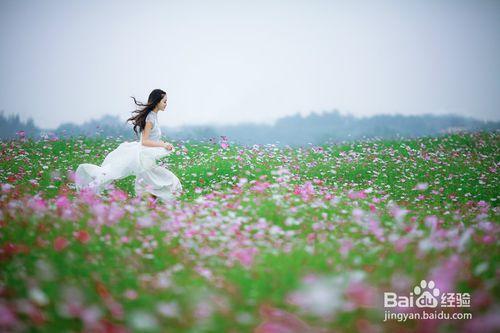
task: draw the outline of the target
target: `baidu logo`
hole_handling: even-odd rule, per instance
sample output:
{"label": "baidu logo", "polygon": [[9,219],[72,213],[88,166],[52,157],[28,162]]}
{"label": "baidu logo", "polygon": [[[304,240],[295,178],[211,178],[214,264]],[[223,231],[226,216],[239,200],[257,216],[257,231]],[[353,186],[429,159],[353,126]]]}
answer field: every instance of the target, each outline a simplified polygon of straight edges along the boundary
{"label": "baidu logo", "polygon": [[421,280],[419,284],[414,287],[412,292],[407,296],[398,295],[393,292],[384,292],[384,307],[391,308],[398,307],[402,308],[407,307],[429,308],[444,307],[470,307],[470,293],[442,293],[437,287],[434,281]]}
{"label": "baidu logo", "polygon": [[[384,292],[384,308],[395,308],[384,311],[384,322],[391,320],[403,321],[427,319],[432,320],[439,319],[443,320],[458,319],[472,319],[472,312],[455,311],[451,313],[442,308],[450,307],[465,308],[470,307],[470,293],[465,293],[443,292],[437,287],[435,282],[431,280],[421,280],[419,284],[414,287],[407,297],[393,292]],[[401,310],[401,308],[415,308],[423,309],[421,310],[414,309],[413,311]],[[439,306],[442,309],[435,309]]]}

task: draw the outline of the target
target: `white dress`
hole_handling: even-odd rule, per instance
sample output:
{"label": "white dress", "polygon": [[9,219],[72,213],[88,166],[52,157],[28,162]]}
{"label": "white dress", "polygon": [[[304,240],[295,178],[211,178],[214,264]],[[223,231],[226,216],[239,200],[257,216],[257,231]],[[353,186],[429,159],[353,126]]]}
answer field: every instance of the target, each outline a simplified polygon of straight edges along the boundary
{"label": "white dress", "polygon": [[[170,150],[160,147],[148,147],[141,144],[143,132],[141,130],[139,141],[121,143],[118,147],[106,156],[101,166],[86,163],[80,164],[75,172],[75,184],[78,192],[84,188],[91,188],[98,194],[112,181],[132,175],[136,175],[135,184],[136,195],[141,196],[146,192],[150,193],[162,199],[171,199],[182,193],[182,186],[178,178],[172,172],[165,168],[156,164],[156,160],[160,158],[171,154],[175,149]],[[153,126],[149,138],[150,140],[157,141],[161,140],[161,130],[157,118],[157,113],[152,111],[147,116],[146,121],[152,122]]]}

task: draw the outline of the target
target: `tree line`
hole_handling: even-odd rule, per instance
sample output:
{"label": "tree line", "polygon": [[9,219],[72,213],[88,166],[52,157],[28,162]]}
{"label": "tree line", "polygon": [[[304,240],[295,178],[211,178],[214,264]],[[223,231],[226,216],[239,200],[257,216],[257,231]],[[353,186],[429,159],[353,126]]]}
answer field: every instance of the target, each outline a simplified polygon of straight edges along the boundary
{"label": "tree line", "polygon": [[[172,128],[162,127],[162,133],[167,139],[196,141],[219,140],[223,135],[230,141],[244,145],[261,144],[269,144],[299,146],[310,144],[316,145],[327,143],[335,143],[377,138],[384,139],[411,138],[438,135],[451,132],[468,131],[496,131],[500,129],[500,121],[485,121],[451,114],[445,115],[424,114],[420,115],[394,115],[382,114],[366,117],[357,117],[350,115],[342,115],[337,109],[319,114],[314,112],[304,117],[298,114],[281,118],[271,125],[248,123],[229,125],[184,126]],[[60,137],[96,136],[113,137],[120,137],[126,140],[138,140],[131,126],[117,116],[105,115],[98,119],[94,119],[80,125],[69,123],[62,124],[55,129],[42,129],[37,127],[32,120],[22,121],[18,115],[7,116],[0,112],[0,138],[4,140],[13,139],[22,136],[35,139],[40,139],[47,136]]]}

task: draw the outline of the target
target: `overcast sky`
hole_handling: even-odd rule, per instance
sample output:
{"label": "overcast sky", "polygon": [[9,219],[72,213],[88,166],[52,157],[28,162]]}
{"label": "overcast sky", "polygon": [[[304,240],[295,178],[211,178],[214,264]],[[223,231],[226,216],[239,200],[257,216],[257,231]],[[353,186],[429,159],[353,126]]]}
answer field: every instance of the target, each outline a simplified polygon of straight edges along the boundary
{"label": "overcast sky", "polygon": [[239,122],[272,123],[279,117],[338,109],[341,113],[365,116],[381,113],[389,114],[454,113],[482,119],[500,120],[500,1],[469,0],[331,1],[234,1],[48,1],[0,0],[0,109],[6,114],[20,114],[23,120],[32,117],[38,126],[51,129],[64,122],[82,123],[105,114],[117,115],[125,120],[134,108],[130,95],[146,102],[151,89],[160,88],[168,92],[168,107],[159,119],[163,126],[210,124],[234,124]]}

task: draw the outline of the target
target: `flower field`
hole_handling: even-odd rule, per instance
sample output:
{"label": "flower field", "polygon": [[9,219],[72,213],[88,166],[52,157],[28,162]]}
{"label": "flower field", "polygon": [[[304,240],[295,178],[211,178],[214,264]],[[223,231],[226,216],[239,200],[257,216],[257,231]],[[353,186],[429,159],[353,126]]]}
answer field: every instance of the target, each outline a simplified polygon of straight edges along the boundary
{"label": "flower field", "polygon": [[[159,162],[180,178],[185,191],[179,199],[165,202],[135,197],[132,176],[118,181],[99,196],[90,191],[76,192],[72,182],[74,169],[81,163],[100,164],[106,155],[122,142],[117,139],[70,138],[47,137],[37,141],[20,139],[1,142],[0,187],[0,332],[244,332],[267,333],[353,332],[500,332],[500,289],[499,202],[500,134],[479,132],[390,141],[372,140],[332,145],[281,148],[274,145],[237,146],[226,140],[200,143],[175,142],[176,152]],[[422,280],[433,281],[440,296],[449,293],[469,293],[470,306],[438,307],[447,314],[472,313],[468,320],[450,319],[384,320],[387,309],[384,305],[384,291],[408,296]],[[390,311],[402,313],[422,311],[399,304]]]}

